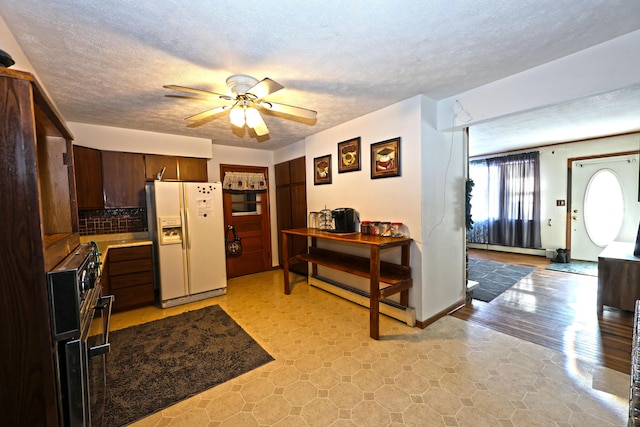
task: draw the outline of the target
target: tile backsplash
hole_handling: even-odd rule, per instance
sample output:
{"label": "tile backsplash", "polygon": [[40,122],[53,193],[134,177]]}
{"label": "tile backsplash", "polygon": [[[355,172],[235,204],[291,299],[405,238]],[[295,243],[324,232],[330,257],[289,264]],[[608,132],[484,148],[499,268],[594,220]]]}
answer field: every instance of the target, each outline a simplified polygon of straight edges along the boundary
{"label": "tile backsplash", "polygon": [[87,210],[79,211],[79,225],[80,235],[87,235],[110,234],[140,232],[148,232],[147,213],[146,208],[120,208],[118,209],[92,210]]}

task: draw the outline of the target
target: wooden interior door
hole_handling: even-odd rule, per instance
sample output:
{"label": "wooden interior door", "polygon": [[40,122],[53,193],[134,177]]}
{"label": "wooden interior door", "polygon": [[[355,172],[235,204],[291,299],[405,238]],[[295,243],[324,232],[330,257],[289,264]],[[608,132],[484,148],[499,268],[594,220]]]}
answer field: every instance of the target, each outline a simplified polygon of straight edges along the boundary
{"label": "wooden interior door", "polygon": [[[268,167],[261,167],[230,165],[220,165],[222,178],[226,172],[240,172],[263,173],[267,181],[267,191],[255,192],[239,192],[223,191],[223,197],[225,228],[230,224],[234,227],[238,235],[242,240],[242,253],[238,256],[227,256],[226,261],[227,277],[231,278],[266,271],[272,268],[270,219],[269,210],[268,175]],[[227,236],[231,238],[230,231]]]}

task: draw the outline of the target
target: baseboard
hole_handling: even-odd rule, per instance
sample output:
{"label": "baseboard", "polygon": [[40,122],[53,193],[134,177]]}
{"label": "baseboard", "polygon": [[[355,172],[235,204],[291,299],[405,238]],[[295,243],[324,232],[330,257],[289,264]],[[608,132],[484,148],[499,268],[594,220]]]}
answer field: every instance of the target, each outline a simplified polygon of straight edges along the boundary
{"label": "baseboard", "polygon": [[441,318],[451,313],[460,309],[465,306],[465,299],[462,299],[447,308],[428,318],[424,320],[416,322],[416,326],[422,329],[426,328],[426,327],[435,322]]}
{"label": "baseboard", "polygon": [[467,243],[467,248],[472,249],[491,250],[491,251],[511,253],[526,255],[531,255],[545,257],[547,256],[546,249],[521,248],[504,246],[484,244],[472,243]]}
{"label": "baseboard", "polygon": [[[321,289],[362,306],[369,308],[370,304],[369,294],[363,291],[323,278],[316,276],[308,276],[308,283],[313,286]],[[416,320],[415,308],[411,307],[405,307],[399,304],[394,303],[390,301],[381,301],[379,308],[380,313],[401,321],[410,326],[415,326]]]}

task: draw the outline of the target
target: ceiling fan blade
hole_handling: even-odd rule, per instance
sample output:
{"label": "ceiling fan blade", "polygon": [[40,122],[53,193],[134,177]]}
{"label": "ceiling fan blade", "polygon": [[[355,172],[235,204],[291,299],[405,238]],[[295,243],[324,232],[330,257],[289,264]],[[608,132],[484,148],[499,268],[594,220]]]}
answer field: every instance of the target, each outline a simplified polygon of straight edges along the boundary
{"label": "ceiling fan blade", "polygon": [[268,134],[270,132],[269,131],[265,123],[263,121],[262,124],[254,127],[253,128],[257,136],[263,136]]}
{"label": "ceiling fan blade", "polygon": [[199,121],[205,119],[214,115],[219,114],[231,108],[233,106],[227,105],[226,106],[222,106],[211,109],[192,116],[185,118],[185,120],[192,121]]}
{"label": "ceiling fan blade", "polygon": [[265,78],[246,92],[253,95],[258,99],[261,99],[271,94],[284,88],[282,85],[268,78]]}
{"label": "ceiling fan blade", "polygon": [[179,91],[192,93],[212,98],[219,98],[227,100],[234,100],[235,98],[225,95],[209,91],[186,87],[174,85],[164,85],[163,87],[167,89],[175,90]]}
{"label": "ceiling fan blade", "polygon": [[317,115],[316,111],[290,105],[272,102],[264,101],[259,103],[261,107],[267,110],[305,118],[311,120],[316,119]]}
{"label": "ceiling fan blade", "polygon": [[202,102],[211,102],[211,100],[207,98],[201,97],[195,97],[183,95],[180,95],[166,94],[165,97],[181,99],[185,99],[190,100]]}

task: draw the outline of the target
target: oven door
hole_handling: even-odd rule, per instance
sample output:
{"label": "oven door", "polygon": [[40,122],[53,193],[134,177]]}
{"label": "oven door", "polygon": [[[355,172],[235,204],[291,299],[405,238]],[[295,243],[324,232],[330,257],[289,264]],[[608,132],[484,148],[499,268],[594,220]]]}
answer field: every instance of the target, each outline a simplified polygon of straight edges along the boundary
{"label": "oven door", "polygon": [[80,339],[64,342],[66,391],[67,403],[63,405],[65,409],[65,424],[72,427],[81,426],[102,426],[105,408],[106,388],[106,367],[105,354],[109,352],[110,346],[108,335],[112,304],[114,297],[110,295],[99,299],[95,309],[102,312],[102,316],[95,319],[101,322],[102,330],[100,334],[89,337],[89,330],[84,330]]}

